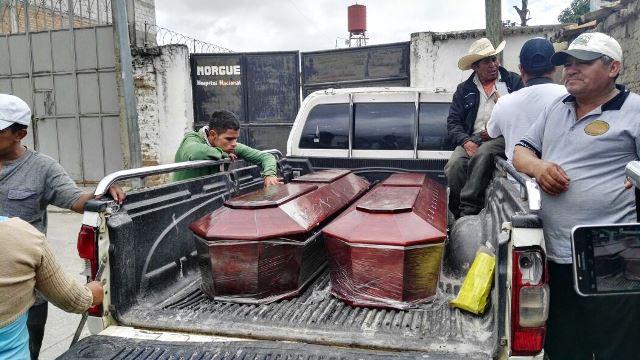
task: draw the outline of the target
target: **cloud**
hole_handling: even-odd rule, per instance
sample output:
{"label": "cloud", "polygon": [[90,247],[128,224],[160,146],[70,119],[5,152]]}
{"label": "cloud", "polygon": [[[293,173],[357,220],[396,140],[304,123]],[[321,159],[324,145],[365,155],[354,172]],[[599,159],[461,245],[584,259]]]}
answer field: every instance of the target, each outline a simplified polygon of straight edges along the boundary
{"label": "cloud", "polygon": [[[347,29],[347,6],[354,4],[355,0],[280,0],[260,1],[248,0],[218,1],[190,0],[186,1],[156,0],[155,4],[158,25],[197,39],[225,47],[239,52],[296,50],[307,51],[331,49],[337,46],[344,47],[344,39],[349,37]],[[426,31],[457,31],[484,28],[484,1],[452,0],[439,1],[411,0],[390,1],[386,0],[360,0],[359,3],[367,6],[367,21],[369,44],[376,44],[409,41],[411,33]],[[557,23],[557,16],[571,1],[540,0],[529,3],[532,19],[529,25]],[[519,22],[519,18],[512,5],[522,6],[520,0],[503,0],[502,18]]]}

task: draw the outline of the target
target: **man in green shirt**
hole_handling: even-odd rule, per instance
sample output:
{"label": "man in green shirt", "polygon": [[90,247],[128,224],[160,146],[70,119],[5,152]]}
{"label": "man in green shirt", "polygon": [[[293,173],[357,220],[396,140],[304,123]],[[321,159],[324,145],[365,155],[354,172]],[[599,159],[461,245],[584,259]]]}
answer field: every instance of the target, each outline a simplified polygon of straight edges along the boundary
{"label": "man in green shirt", "polygon": [[[265,186],[282,184],[281,180],[277,178],[276,161],[275,157],[268,153],[254,149],[238,142],[240,124],[235,114],[226,110],[212,112],[209,125],[202,128],[198,132],[192,131],[188,132],[183,139],[175,155],[175,162],[198,160],[216,160],[228,158],[232,160],[239,158],[261,167]],[[217,173],[219,170],[216,166],[180,171],[173,174],[173,182]]]}

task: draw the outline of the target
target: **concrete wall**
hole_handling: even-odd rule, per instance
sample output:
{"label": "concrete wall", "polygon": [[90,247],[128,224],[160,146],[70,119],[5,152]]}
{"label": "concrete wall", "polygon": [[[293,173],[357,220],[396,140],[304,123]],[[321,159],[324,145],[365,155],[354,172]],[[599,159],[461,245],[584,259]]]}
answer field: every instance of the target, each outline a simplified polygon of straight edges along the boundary
{"label": "concrete wall", "polygon": [[[454,92],[458,84],[471,76],[472,70],[462,71],[458,69],[457,62],[462,56],[466,55],[471,44],[478,39],[485,36],[483,30],[473,30],[471,31],[438,33],[428,32],[411,34],[411,54],[410,64],[411,86],[420,87],[433,90],[442,88],[448,92]],[[503,66],[509,70],[518,73],[519,54],[522,44],[531,38],[539,36],[549,38],[559,30],[561,26],[537,26],[535,27],[518,27],[511,29],[505,29],[504,37],[506,44],[503,54]]]}
{"label": "concrete wall", "polygon": [[141,145],[144,165],[153,165],[173,162],[175,152],[179,145],[183,134],[193,127],[193,109],[191,85],[189,74],[189,57],[188,48],[184,45],[168,45],[160,47],[133,50],[134,80],[136,92]]}
{"label": "concrete wall", "polygon": [[611,15],[599,23],[596,30],[607,34],[615,38],[620,44],[623,50],[623,70],[617,82],[626,86],[636,93],[640,93],[640,3],[636,1],[628,3],[627,7],[618,12]]}

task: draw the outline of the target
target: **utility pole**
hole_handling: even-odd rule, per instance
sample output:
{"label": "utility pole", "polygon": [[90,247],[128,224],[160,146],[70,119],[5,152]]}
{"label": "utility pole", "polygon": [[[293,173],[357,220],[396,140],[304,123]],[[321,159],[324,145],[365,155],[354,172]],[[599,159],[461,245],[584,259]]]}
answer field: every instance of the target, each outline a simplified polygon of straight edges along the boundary
{"label": "utility pole", "polygon": [[[501,0],[485,0],[486,29],[486,37],[490,40],[494,47],[496,47],[500,44],[503,39],[502,23],[501,14]],[[498,56],[502,64],[502,52]]]}
{"label": "utility pole", "polygon": [[131,168],[137,168],[142,166],[142,158],[139,133],[136,100],[134,90],[132,60],[130,45],[127,12],[125,0],[112,0],[112,13],[114,33],[114,41],[116,57],[116,79],[119,98],[120,116],[121,140],[126,167]]}

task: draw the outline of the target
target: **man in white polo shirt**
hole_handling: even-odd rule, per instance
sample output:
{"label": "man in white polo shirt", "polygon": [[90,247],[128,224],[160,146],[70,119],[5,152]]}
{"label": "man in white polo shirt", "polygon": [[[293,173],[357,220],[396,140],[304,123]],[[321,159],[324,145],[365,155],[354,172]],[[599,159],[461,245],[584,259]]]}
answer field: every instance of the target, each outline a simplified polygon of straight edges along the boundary
{"label": "man in white polo shirt", "polygon": [[616,40],[602,33],[584,33],[571,43],[568,50],[555,53],[551,60],[554,65],[564,65],[563,80],[569,95],[551,103],[515,148],[513,163],[516,169],[535,178],[543,191],[540,215],[543,223],[549,267],[550,289],[550,306],[545,351],[551,359],[637,359],[640,353],[640,301],[634,296],[579,297],[574,290],[572,279],[570,233],[574,226],[584,224],[636,222],[634,191],[624,189],[626,163],[640,159],[640,96],[615,83],[622,68],[622,49]]}
{"label": "man in white polo shirt", "polygon": [[487,133],[492,139],[504,135],[505,147],[505,155],[510,163],[512,161],[514,147],[547,106],[554,100],[567,93],[564,86],[553,83],[552,77],[555,72],[555,67],[550,60],[554,53],[554,47],[550,41],[540,36],[526,41],[521,49],[519,57],[520,61],[519,68],[522,79],[526,87],[515,92],[501,96],[495,105],[487,124]]}

